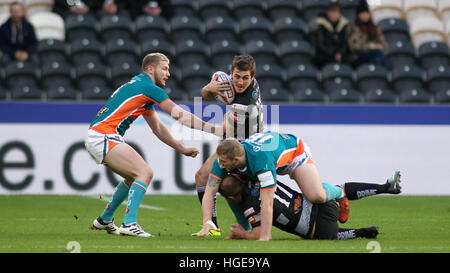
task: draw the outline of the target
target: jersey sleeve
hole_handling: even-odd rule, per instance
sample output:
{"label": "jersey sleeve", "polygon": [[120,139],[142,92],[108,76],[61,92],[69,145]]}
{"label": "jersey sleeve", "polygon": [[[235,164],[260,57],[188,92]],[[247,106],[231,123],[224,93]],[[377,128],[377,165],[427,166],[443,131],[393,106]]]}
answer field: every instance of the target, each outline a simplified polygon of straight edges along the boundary
{"label": "jersey sleeve", "polygon": [[269,157],[267,153],[261,151],[253,152],[248,153],[248,160],[251,165],[251,169],[253,170],[254,174],[260,183],[260,191],[275,187],[277,179],[276,173],[276,169],[272,161]]}
{"label": "jersey sleeve", "polygon": [[161,88],[157,86],[153,85],[149,87],[146,93],[145,93],[148,98],[149,96],[150,101],[160,106],[165,102],[170,99],[167,93]]}

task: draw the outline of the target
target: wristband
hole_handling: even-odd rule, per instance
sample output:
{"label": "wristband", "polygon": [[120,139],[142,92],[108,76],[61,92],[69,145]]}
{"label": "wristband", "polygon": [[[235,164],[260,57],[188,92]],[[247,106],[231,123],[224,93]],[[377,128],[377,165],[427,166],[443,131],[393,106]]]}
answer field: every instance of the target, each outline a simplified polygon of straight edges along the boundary
{"label": "wristband", "polygon": [[218,229],[216,225],[211,221],[213,220],[209,220],[204,224],[208,224],[215,230],[217,230]]}

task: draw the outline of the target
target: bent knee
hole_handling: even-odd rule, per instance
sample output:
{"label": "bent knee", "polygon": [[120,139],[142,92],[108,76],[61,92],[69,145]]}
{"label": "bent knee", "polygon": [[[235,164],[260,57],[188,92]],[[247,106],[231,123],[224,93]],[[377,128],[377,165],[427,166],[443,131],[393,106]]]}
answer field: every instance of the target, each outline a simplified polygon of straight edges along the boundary
{"label": "bent knee", "polygon": [[316,203],[320,204],[321,203],[325,203],[327,200],[326,192],[325,191],[321,192],[323,191],[315,193],[309,194],[305,194],[306,198],[312,203]]}

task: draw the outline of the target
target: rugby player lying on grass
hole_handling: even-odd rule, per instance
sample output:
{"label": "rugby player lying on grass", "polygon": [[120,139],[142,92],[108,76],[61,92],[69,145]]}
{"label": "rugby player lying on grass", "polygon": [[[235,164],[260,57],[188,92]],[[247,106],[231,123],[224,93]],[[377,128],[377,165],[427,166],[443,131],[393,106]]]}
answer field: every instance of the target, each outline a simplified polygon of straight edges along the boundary
{"label": "rugby player lying on grass", "polygon": [[[275,192],[273,206],[273,225],[284,231],[300,236],[305,239],[326,239],[333,240],[338,239],[342,240],[358,238],[376,238],[378,234],[378,226],[371,226],[366,228],[352,229],[339,228],[337,223],[339,216],[339,203],[333,200],[320,204],[314,204],[310,202],[300,193],[286,184],[277,180],[277,186]],[[233,174],[225,177],[220,185],[219,192],[223,196],[230,202],[239,203],[245,216],[252,226],[252,231],[247,231],[238,224],[231,224],[231,235],[225,239],[241,239],[258,240],[261,229],[261,218],[260,214],[261,208],[261,201],[259,197],[259,183],[252,182],[237,174]],[[367,196],[384,193],[397,194],[401,193],[400,180],[400,174],[397,170],[392,177],[384,184],[360,183],[354,182],[344,183],[341,187],[345,190],[348,200],[354,200],[359,199]]]}

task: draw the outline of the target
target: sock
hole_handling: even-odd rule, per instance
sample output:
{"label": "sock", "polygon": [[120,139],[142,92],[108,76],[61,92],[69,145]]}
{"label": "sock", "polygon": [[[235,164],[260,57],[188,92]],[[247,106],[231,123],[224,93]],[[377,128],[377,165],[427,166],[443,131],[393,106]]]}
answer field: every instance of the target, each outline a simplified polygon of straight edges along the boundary
{"label": "sock", "polygon": [[227,199],[227,202],[229,206],[234,214],[238,222],[245,230],[249,231],[253,230],[252,229],[250,224],[244,215],[241,206],[237,203],[229,202]]}
{"label": "sock", "polygon": [[112,196],[100,217],[103,221],[108,222],[112,221],[113,219],[114,214],[117,209],[121,204],[128,196],[129,188],[125,181],[121,181],[116,187],[114,192]]}
{"label": "sock", "polygon": [[147,185],[141,181],[135,180],[132,184],[130,188],[128,196],[128,200],[126,212],[123,224],[127,225],[132,224],[137,222],[137,214],[138,210],[143,198],[145,195],[147,189]]}
{"label": "sock", "polygon": [[338,199],[344,197],[344,191],[340,187],[329,184],[329,183],[324,182],[322,183],[324,190],[325,188],[327,198],[326,201],[326,202],[331,200]]}
{"label": "sock", "polygon": [[338,229],[337,238],[339,240],[345,240],[354,239],[360,237],[361,237],[361,235],[358,229],[346,229],[340,228]]}
{"label": "sock", "polygon": [[375,184],[369,183],[351,182],[347,182],[342,185],[344,188],[348,199],[351,200],[355,200],[374,195],[382,193],[385,193],[386,191],[387,184]]}
{"label": "sock", "polygon": [[[219,227],[217,219],[216,202],[216,197],[215,195],[214,199],[212,215],[212,220],[214,224],[218,227]],[[200,203],[201,205],[204,194],[206,186],[197,186],[197,193]]]}

